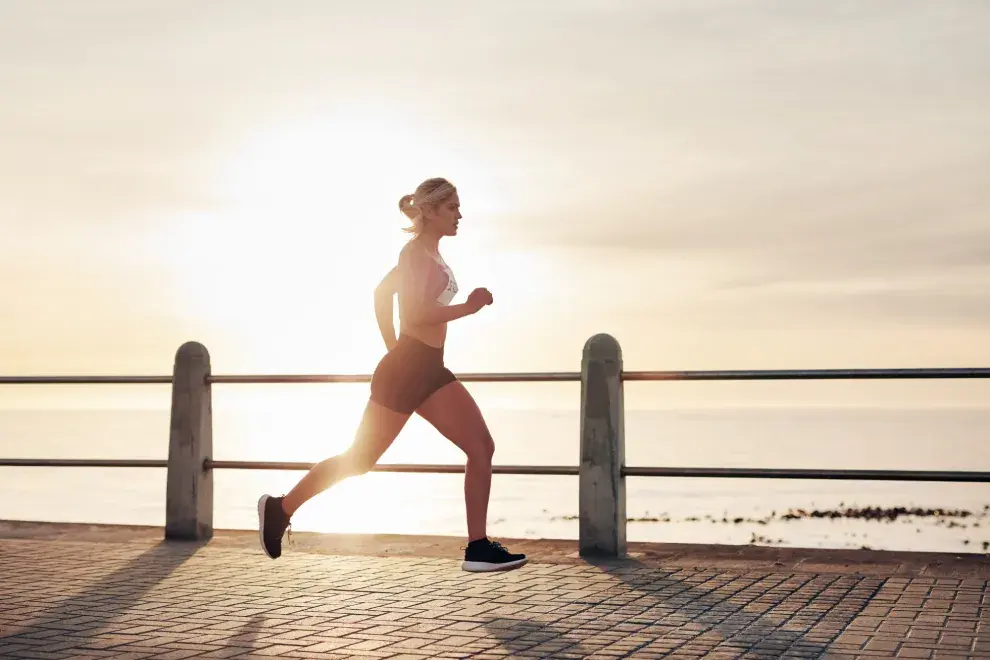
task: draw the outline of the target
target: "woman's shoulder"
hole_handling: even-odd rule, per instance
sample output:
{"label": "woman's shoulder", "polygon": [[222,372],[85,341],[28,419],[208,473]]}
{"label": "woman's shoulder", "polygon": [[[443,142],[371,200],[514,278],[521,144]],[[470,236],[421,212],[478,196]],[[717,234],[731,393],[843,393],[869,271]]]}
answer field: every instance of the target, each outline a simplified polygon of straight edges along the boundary
{"label": "woman's shoulder", "polygon": [[415,264],[428,263],[431,259],[429,254],[423,246],[415,239],[411,239],[404,245],[400,251],[398,260],[400,264]]}
{"label": "woman's shoulder", "polygon": [[418,251],[422,251],[421,247],[417,245],[416,239],[410,239],[403,246],[400,250],[399,255],[400,260],[403,258],[407,258],[415,252]]}

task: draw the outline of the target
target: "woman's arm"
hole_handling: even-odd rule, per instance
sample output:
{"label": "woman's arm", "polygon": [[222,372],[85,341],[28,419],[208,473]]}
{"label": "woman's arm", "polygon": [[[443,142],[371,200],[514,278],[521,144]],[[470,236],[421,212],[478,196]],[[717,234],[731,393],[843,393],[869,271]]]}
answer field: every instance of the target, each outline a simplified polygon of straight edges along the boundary
{"label": "woman's arm", "polygon": [[375,313],[379,328],[387,350],[391,350],[397,342],[395,331],[393,315],[393,296],[398,292],[398,267],[393,267],[384,277],[377,286],[374,293],[374,301]]}
{"label": "woman's arm", "polygon": [[405,248],[400,255],[398,268],[403,292],[400,296],[400,305],[404,319],[415,325],[440,325],[478,312],[478,307],[467,302],[448,306],[443,306],[436,302],[437,298],[442,291],[444,284],[435,281],[428,275],[435,266],[427,253],[423,250],[410,245]]}

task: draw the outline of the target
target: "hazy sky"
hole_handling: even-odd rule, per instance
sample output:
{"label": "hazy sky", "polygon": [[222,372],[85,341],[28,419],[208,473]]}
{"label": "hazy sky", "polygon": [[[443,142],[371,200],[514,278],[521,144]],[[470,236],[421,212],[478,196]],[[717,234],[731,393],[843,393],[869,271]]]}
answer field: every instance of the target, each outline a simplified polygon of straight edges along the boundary
{"label": "hazy sky", "polygon": [[370,372],[383,349],[374,321],[371,292],[405,240],[396,200],[427,176],[447,176],[462,189],[462,235],[441,245],[465,293],[478,285],[492,289],[496,305],[450,327],[447,361],[455,371],[577,369],[583,342],[596,331],[617,336],[630,369],[699,368],[989,366],[990,315],[990,4],[982,0],[587,1],[256,2],[0,0],[0,349],[4,373],[168,373],[176,346],[190,338],[207,343],[217,372]]}

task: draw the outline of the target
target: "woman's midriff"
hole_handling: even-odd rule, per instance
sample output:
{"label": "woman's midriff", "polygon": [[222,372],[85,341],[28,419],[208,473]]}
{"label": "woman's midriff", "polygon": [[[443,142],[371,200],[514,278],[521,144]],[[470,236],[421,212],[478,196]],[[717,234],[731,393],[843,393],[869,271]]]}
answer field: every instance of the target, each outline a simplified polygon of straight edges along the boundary
{"label": "woman's midriff", "polygon": [[439,349],[444,346],[446,335],[446,323],[432,326],[410,326],[400,321],[400,334],[406,334],[424,343]]}

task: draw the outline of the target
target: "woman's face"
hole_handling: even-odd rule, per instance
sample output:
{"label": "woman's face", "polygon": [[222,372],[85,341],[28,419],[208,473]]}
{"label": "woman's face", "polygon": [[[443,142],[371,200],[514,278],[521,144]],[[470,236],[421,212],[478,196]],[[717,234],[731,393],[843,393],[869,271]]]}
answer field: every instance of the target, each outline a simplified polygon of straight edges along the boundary
{"label": "woman's face", "polygon": [[456,235],[459,222],[461,218],[459,197],[456,192],[441,203],[435,205],[425,209],[425,216],[428,221],[427,225],[430,230],[435,232],[441,236],[452,236]]}

